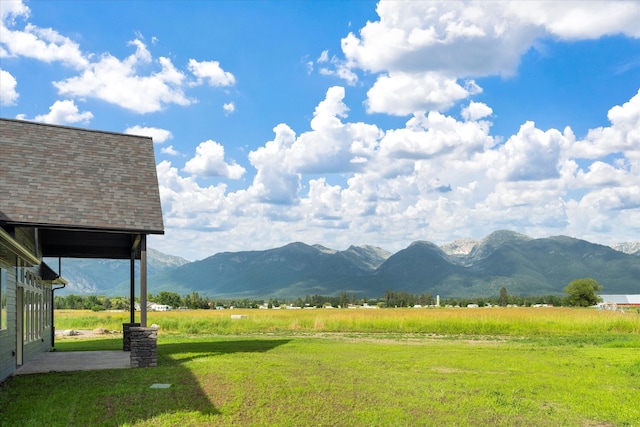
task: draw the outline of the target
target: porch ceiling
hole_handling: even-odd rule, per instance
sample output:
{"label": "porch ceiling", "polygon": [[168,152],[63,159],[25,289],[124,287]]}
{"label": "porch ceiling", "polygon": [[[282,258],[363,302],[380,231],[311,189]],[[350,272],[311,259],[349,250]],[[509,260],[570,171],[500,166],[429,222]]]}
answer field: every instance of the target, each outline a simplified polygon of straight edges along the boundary
{"label": "porch ceiling", "polygon": [[140,247],[134,244],[139,234],[111,232],[103,232],[92,230],[81,230],[83,231],[60,229],[39,229],[40,247],[44,257],[81,258],[122,259],[131,259],[132,247],[137,246],[133,258],[140,259],[141,254]]}

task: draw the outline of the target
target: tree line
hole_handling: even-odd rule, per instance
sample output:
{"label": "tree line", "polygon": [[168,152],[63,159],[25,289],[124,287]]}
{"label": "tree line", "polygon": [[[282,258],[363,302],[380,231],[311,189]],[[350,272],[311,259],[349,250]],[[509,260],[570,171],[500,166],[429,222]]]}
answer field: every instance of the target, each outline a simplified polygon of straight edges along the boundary
{"label": "tree line", "polygon": [[[54,305],[55,309],[83,309],[96,311],[109,310],[130,310],[130,297],[113,297],[89,295],[78,295],[72,294],[64,296],[55,296],[54,301]],[[209,298],[208,296],[200,296],[198,292],[183,296],[173,292],[163,291],[155,295],[151,293],[147,293],[147,301],[163,305],[168,305],[175,309],[181,307],[192,309],[204,309],[215,308],[218,302]],[[136,297],[135,302],[139,302],[139,298]]]}
{"label": "tree line", "polygon": [[[298,307],[346,307],[350,305],[367,305],[381,308],[425,306],[435,306],[439,301],[439,306],[456,306],[465,307],[472,304],[480,306],[530,306],[541,304],[556,306],[591,306],[600,301],[596,293],[603,288],[594,279],[584,278],[571,281],[564,290],[567,295],[523,296],[510,295],[505,287],[501,288],[498,295],[486,297],[464,298],[443,298],[439,300],[430,293],[414,294],[402,291],[387,290],[384,296],[376,298],[363,298],[343,292],[336,296],[309,295],[292,299],[213,299],[208,296],[202,296],[197,292],[181,296],[174,292],[162,291],[155,295],[149,293],[146,301],[170,306],[174,309],[180,308],[193,309],[238,308],[257,308],[266,304],[268,308],[278,307],[282,305],[292,305]],[[54,300],[55,309],[87,309],[96,311],[109,310],[130,310],[130,299],[126,297],[111,297],[90,295],[84,296],[70,294],[66,296],[56,296]]]}

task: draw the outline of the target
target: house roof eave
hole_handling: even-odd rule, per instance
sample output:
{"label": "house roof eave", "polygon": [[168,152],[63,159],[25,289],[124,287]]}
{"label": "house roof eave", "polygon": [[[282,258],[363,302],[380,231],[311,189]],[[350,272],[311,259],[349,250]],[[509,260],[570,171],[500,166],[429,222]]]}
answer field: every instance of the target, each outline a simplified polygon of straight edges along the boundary
{"label": "house roof eave", "polygon": [[79,231],[86,232],[111,233],[120,234],[129,234],[133,235],[144,234],[164,235],[164,228],[121,228],[93,226],[89,226],[62,224],[57,224],[37,222],[14,221],[10,220],[2,220],[1,223],[7,226],[15,227],[34,228],[41,230],[50,230],[75,232]]}
{"label": "house roof eave", "polygon": [[3,246],[20,258],[26,263],[30,266],[38,265],[42,262],[26,248],[18,242],[8,233],[4,229],[0,228],[0,245]]}

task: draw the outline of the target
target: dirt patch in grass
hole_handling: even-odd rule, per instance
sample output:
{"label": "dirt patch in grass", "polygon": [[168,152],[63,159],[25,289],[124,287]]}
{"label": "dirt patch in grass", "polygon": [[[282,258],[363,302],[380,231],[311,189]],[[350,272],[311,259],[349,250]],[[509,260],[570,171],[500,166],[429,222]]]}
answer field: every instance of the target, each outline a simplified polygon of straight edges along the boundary
{"label": "dirt patch in grass", "polygon": [[[458,343],[479,344],[497,344],[506,342],[510,339],[506,337],[486,336],[469,336],[434,334],[421,334],[387,333],[382,334],[369,333],[316,332],[318,333],[302,333],[288,334],[288,336],[294,336],[300,338],[311,338],[340,340],[348,342],[368,342],[380,344],[397,344],[420,345],[441,343],[448,340]],[[272,335],[277,336],[277,334]]]}
{"label": "dirt patch in grass", "polygon": [[472,371],[455,368],[445,367],[439,367],[435,366],[430,369],[439,373],[450,374],[459,374],[471,372]]}
{"label": "dirt patch in grass", "polygon": [[[248,334],[238,335],[244,337],[275,337],[286,336],[300,338],[310,338],[334,340],[339,340],[347,342],[368,342],[382,345],[387,344],[425,345],[432,344],[439,344],[447,340],[458,343],[465,343],[474,345],[500,344],[514,339],[514,337],[484,336],[453,335],[435,334],[425,334],[417,333],[413,334],[399,333],[365,333],[343,332],[293,332],[284,333]],[[122,332],[103,329],[86,330],[61,331],[56,332],[56,340],[108,338],[115,338],[122,337]],[[191,335],[192,338],[201,338],[207,334]],[[159,330],[159,336],[164,335]]]}
{"label": "dirt patch in grass", "polygon": [[55,336],[56,340],[72,339],[93,338],[112,338],[122,336],[122,331],[116,331],[100,328],[96,329],[90,330],[75,330],[77,329],[70,330],[56,331]]}

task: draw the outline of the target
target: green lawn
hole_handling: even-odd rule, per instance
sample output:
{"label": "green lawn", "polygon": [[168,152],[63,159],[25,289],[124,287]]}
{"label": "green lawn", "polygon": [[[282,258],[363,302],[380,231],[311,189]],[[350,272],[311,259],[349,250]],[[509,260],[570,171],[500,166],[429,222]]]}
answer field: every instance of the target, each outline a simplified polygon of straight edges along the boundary
{"label": "green lawn", "polygon": [[[329,426],[455,426],[640,426],[640,314],[565,309],[391,310],[246,310],[247,319],[230,321],[230,312],[208,311],[154,314],[151,322],[160,324],[157,368],[43,374],[12,377],[0,385],[0,426],[226,426],[230,425]],[[117,328],[121,321],[117,314],[57,313],[60,328],[96,327]],[[57,351],[122,349],[121,338],[70,339],[57,340]],[[167,389],[151,389],[157,383],[172,385]]]}
{"label": "green lawn", "polygon": [[[0,387],[0,424],[32,426],[68,425],[89,426],[137,425],[162,426],[257,425],[449,425],[559,426],[640,425],[640,340],[619,345],[546,344],[543,340],[523,343],[501,340],[434,339],[429,337],[404,336],[379,338],[369,335],[342,335],[317,337],[211,337],[161,336],[159,340],[159,368],[45,374],[13,377]],[[60,341],[58,350],[120,349],[121,341],[114,339]],[[171,383],[170,389],[151,389],[154,383]]]}

